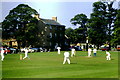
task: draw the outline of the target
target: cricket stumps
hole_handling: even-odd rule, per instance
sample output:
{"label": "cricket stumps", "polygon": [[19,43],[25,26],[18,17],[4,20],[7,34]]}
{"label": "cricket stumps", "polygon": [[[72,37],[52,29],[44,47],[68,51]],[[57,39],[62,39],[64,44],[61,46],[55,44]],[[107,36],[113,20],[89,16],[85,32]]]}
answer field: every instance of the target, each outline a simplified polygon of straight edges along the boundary
{"label": "cricket stumps", "polygon": [[20,60],[22,60],[22,54],[20,54]]}

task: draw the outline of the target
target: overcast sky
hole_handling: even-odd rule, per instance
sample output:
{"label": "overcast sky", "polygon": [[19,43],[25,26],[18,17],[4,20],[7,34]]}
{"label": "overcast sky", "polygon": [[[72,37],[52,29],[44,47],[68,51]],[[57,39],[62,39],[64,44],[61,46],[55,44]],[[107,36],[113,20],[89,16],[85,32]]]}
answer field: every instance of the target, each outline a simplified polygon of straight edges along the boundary
{"label": "overcast sky", "polygon": [[[67,1],[63,0],[65,1],[60,0],[62,1],[55,0],[57,1],[54,0],[50,1],[52,0],[46,1],[48,0],[40,1],[41,0],[29,1],[29,0],[22,2],[17,1],[19,0],[11,0],[13,1],[6,0],[8,1],[4,0],[6,1],[2,1],[2,4],[0,2],[0,5],[2,5],[2,19],[1,17],[0,22],[2,22],[9,13],[9,11],[16,7],[20,4],[26,4],[30,6],[32,8],[36,10],[37,10],[40,15],[40,17],[46,19],[50,19],[54,16],[56,16],[58,20],[59,23],[66,26],[66,28],[70,27],[75,28],[77,28],[70,23],[70,19],[74,17],[75,15],[80,14],[82,13],[87,15],[88,19],[89,18],[91,13],[92,13],[92,9],[93,9],[92,5],[95,1],[99,1],[97,0],[86,0],[82,1],[80,0],[76,0],[72,1],[74,0]],[[118,3],[116,1],[114,4],[115,9],[116,8],[118,7]]]}

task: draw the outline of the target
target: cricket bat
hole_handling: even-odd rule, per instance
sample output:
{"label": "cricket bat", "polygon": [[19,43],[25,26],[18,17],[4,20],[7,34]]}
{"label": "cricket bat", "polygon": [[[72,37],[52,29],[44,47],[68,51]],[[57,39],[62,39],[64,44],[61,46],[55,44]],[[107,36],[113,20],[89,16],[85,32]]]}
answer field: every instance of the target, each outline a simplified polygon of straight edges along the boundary
{"label": "cricket bat", "polygon": [[28,48],[28,49],[31,48],[31,44]]}

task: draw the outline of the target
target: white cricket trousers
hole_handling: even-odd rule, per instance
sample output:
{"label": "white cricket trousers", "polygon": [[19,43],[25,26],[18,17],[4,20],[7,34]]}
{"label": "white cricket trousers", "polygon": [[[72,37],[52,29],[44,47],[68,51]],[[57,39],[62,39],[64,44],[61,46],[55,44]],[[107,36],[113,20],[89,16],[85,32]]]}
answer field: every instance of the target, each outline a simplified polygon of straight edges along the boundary
{"label": "white cricket trousers", "polygon": [[111,60],[110,56],[106,56],[106,58],[107,60]]}
{"label": "white cricket trousers", "polygon": [[3,62],[4,58],[4,54],[5,53],[1,54],[1,59]]}
{"label": "white cricket trousers", "polygon": [[92,56],[91,55],[91,52],[88,52],[88,57]]}
{"label": "white cricket trousers", "polygon": [[23,59],[27,58],[28,57],[27,53],[25,53],[25,57]]}
{"label": "white cricket trousers", "polygon": [[63,65],[64,63],[65,65],[66,60],[67,61],[69,65],[70,63],[69,57],[64,57]]}
{"label": "white cricket trousers", "polygon": [[73,51],[71,54],[71,57],[75,56],[75,53]]}
{"label": "white cricket trousers", "polygon": [[60,50],[58,50],[58,54],[60,54]]}

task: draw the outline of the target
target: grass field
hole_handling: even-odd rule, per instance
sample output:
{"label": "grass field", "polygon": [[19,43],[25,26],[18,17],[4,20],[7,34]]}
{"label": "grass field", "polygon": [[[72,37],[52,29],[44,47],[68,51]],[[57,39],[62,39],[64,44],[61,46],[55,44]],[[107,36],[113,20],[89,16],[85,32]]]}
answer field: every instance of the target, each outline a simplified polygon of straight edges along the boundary
{"label": "grass field", "polygon": [[[76,57],[74,57],[70,58],[71,62],[71,64],[67,64],[67,63],[63,65],[63,55],[64,51],[62,51],[60,55],[55,52],[44,52],[30,53],[28,54],[30,58],[31,59],[20,60],[20,54],[11,54],[5,55],[5,59],[2,63],[2,77],[5,78],[118,78],[118,52],[111,52],[110,51],[112,60],[108,61],[106,59],[105,51],[98,51],[97,56],[95,57],[87,57],[87,52],[85,51],[77,51]],[[23,54],[22,54],[23,56],[25,55]]]}

